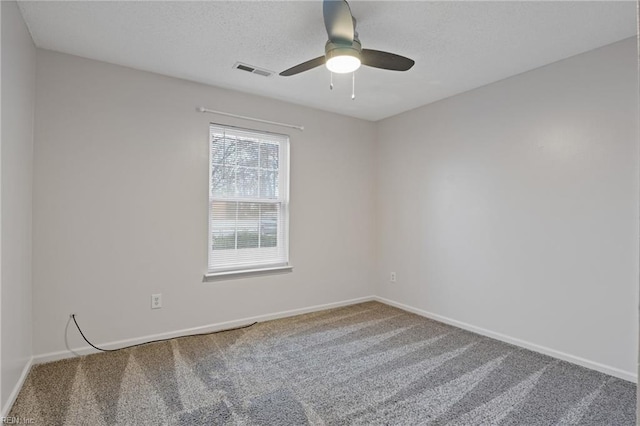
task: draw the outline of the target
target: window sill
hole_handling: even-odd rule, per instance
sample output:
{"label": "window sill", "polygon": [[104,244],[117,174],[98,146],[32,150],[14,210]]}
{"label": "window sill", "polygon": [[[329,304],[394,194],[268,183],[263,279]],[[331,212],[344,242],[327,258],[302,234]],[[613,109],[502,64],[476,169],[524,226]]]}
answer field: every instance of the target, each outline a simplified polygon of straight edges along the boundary
{"label": "window sill", "polygon": [[203,282],[209,282],[233,279],[247,278],[249,277],[275,274],[288,273],[293,271],[293,266],[289,265],[287,266],[282,266],[263,268],[259,269],[239,270],[210,273],[205,274],[203,278]]}

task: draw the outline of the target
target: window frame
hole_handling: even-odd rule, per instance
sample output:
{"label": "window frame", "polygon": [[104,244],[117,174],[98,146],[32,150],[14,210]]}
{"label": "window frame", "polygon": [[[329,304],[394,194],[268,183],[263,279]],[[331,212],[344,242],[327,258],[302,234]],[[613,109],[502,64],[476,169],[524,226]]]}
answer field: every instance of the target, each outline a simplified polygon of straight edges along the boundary
{"label": "window frame", "polygon": [[[204,281],[243,276],[288,272],[294,268],[290,265],[289,250],[289,219],[290,201],[289,197],[290,177],[290,136],[285,134],[228,125],[211,122],[209,126],[208,141],[209,159],[208,174],[208,209],[207,266]],[[224,265],[217,268],[212,268],[213,241],[213,216],[212,211],[214,202],[235,202],[269,203],[278,206],[279,213],[278,220],[277,243],[276,247],[283,252],[283,259],[269,263],[262,262],[250,264],[234,265]],[[246,133],[255,139],[269,143],[278,143],[278,197],[274,199],[261,198],[259,192],[256,197],[244,197],[236,196],[222,197],[213,195],[213,182],[212,177],[214,171],[212,137],[215,128]],[[247,250],[262,250],[262,248],[246,249]],[[258,222],[258,232],[260,233],[260,222]],[[238,250],[237,246],[234,250]]]}

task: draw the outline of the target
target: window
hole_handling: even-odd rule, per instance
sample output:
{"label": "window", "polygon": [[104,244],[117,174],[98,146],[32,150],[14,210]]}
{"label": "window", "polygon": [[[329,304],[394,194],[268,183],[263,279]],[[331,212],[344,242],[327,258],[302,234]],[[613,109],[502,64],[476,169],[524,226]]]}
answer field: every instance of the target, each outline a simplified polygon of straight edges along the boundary
{"label": "window", "polygon": [[211,124],[210,130],[209,230],[208,274],[238,271],[247,271],[288,266],[288,240],[289,182],[288,174],[289,140],[288,136],[220,126]]}

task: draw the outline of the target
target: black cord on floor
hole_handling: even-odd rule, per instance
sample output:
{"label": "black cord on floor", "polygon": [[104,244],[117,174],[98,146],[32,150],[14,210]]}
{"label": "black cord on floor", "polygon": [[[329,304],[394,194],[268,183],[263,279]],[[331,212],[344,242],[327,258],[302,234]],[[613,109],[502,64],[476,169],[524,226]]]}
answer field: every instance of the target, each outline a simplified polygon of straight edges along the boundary
{"label": "black cord on floor", "polygon": [[188,337],[199,336],[203,336],[225,332],[243,329],[248,328],[258,323],[256,322],[243,326],[227,329],[204,333],[193,334],[171,338],[168,338],[153,340],[116,349],[104,349],[96,346],[89,341],[84,334],[81,329],[75,317],[75,314],[72,314],[71,316],[78,330],[85,341],[92,347],[97,350],[107,352],[117,351],[121,350],[140,346],[152,343],[162,342],[170,340],[175,338]]}

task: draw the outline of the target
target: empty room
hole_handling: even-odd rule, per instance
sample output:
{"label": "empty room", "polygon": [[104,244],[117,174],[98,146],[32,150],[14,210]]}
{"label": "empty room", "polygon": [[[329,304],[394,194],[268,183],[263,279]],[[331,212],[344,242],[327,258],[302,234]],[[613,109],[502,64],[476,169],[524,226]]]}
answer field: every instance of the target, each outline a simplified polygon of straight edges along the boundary
{"label": "empty room", "polygon": [[6,1],[0,2],[0,422],[6,424],[93,425],[636,425],[639,332],[640,220],[640,129],[637,2],[633,1],[141,1]]}

